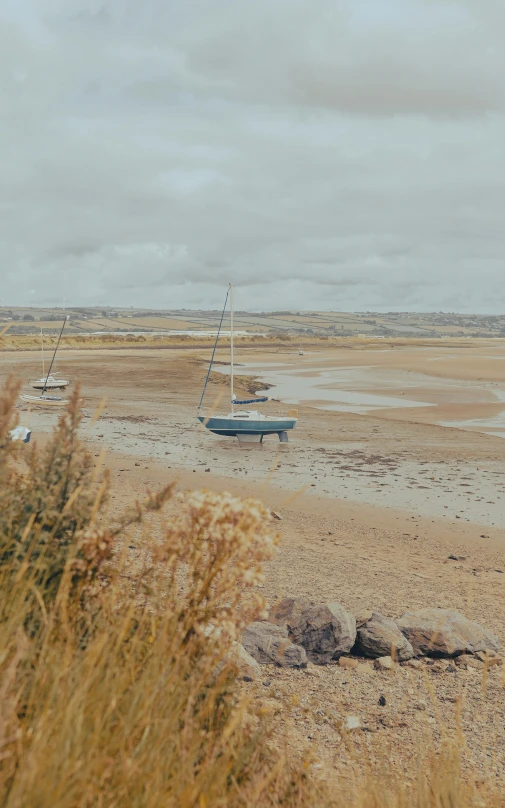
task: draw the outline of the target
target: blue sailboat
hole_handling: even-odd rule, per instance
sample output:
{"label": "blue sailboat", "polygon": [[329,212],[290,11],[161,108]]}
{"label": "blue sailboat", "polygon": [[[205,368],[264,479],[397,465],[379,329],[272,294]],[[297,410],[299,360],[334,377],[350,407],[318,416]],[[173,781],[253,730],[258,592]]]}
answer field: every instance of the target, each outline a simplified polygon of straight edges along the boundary
{"label": "blue sailboat", "polygon": [[[258,410],[235,409],[247,405],[264,403],[268,401],[268,397],[257,397],[252,399],[238,400],[234,393],[234,286],[230,284],[228,289],[209,367],[198,409],[198,420],[213,433],[224,436],[237,437],[240,442],[262,442],[265,435],[277,434],[281,442],[288,442],[288,432],[296,427],[297,421],[297,411],[290,411],[287,417],[282,417],[265,415]],[[210,375],[226,309],[228,298],[230,302],[230,380],[231,412],[225,416],[216,415],[212,412],[204,415],[202,408],[206,389]]]}

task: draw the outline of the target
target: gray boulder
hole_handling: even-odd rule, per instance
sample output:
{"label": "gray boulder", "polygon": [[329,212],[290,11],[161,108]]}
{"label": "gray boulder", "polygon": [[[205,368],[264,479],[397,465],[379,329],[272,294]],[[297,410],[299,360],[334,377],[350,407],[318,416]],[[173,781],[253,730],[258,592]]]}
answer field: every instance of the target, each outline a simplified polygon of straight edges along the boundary
{"label": "gray boulder", "polygon": [[416,656],[425,655],[435,657],[452,657],[467,653],[475,654],[479,651],[499,651],[499,640],[494,634],[455,610],[434,608],[425,608],[419,610],[405,613],[397,622],[399,628],[411,644]]}
{"label": "gray boulder", "polygon": [[275,605],[269,616],[270,621],[280,626],[286,627],[290,638],[293,642],[303,647],[307,653],[308,659],[316,664],[326,664],[331,660],[349,652],[354,645],[356,637],[356,621],[353,615],[345,610],[340,603],[320,604],[301,598],[285,598]]}
{"label": "gray boulder", "polygon": [[394,621],[377,612],[373,612],[371,618],[357,630],[357,638],[356,649],[363,655],[374,659],[392,655],[398,661],[403,662],[413,658],[414,654],[413,647],[400,630]]}
{"label": "gray boulder", "polygon": [[268,622],[261,622],[257,621],[247,626],[242,637],[242,645],[247,653],[252,656],[254,660],[262,664],[274,663],[281,667],[298,668],[305,668],[307,664],[307,656],[304,649],[300,646],[292,643],[285,627],[274,625]]}

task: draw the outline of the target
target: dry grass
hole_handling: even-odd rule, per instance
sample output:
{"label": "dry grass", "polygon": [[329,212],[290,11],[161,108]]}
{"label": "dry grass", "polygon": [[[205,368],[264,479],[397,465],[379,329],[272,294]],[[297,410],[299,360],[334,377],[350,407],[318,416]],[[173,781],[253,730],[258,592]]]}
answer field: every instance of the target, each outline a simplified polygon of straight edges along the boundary
{"label": "dry grass", "polygon": [[[96,335],[88,334],[70,334],[66,333],[61,341],[59,350],[111,349],[126,348],[149,349],[158,348],[207,348],[211,349],[215,342],[215,337],[182,335],[148,335],[129,333],[119,335],[109,334]],[[0,351],[40,351],[40,336],[16,334],[7,332],[0,339]],[[298,341],[294,338],[286,336],[264,336],[252,335],[247,337],[239,336],[235,338],[237,343],[245,347],[270,347],[287,343],[294,342],[298,345]],[[44,346],[49,353],[55,346],[57,341],[57,335],[44,335]],[[229,337],[223,336],[220,340],[220,344],[225,345],[229,344]],[[317,345],[318,339],[314,338],[309,342]],[[308,345],[308,340],[303,342]]]}
{"label": "dry grass", "polygon": [[[386,348],[414,347],[419,348],[467,348],[489,344],[491,339],[445,338],[422,339],[416,338],[364,338],[354,337],[293,335],[281,333],[262,335],[235,336],[235,341],[240,349],[267,349],[284,348],[295,351],[300,347],[306,350],[329,347],[356,350],[382,350]],[[59,351],[72,350],[159,349],[212,349],[216,338],[207,336],[173,335],[157,335],[128,333],[120,334],[73,334],[68,332],[62,337]],[[40,351],[40,336],[36,334],[17,334],[8,330],[0,334],[0,352]],[[49,354],[56,344],[58,336],[44,334],[44,346]],[[229,337],[223,336],[219,338],[221,347],[229,344]],[[496,345],[501,341],[493,338],[492,344]]]}
{"label": "dry grass", "polygon": [[[80,400],[77,390],[44,452],[11,442],[8,435],[19,386],[10,381],[0,401],[0,803],[9,808],[86,808],[93,806],[180,806],[184,808],[285,806],[291,808],[346,806],[368,808],[441,808],[503,804],[500,796],[461,779],[458,746],[449,746],[436,757],[433,750],[421,757],[417,787],[407,790],[395,780],[377,774],[362,782],[328,784],[313,777],[309,757],[289,761],[275,746],[271,728],[260,715],[261,700],[247,700],[228,655],[245,622],[261,614],[264,604],[256,586],[262,581],[261,563],[273,553],[278,541],[268,513],[258,501],[242,501],[225,494],[194,493],[182,497],[157,542],[149,537],[148,511],[163,519],[164,504],[174,495],[170,487],[131,508],[116,525],[107,526],[102,515],[108,492],[108,478],[99,478],[78,439]],[[128,531],[133,524],[142,533],[146,548],[145,563],[134,579],[127,575]]]}

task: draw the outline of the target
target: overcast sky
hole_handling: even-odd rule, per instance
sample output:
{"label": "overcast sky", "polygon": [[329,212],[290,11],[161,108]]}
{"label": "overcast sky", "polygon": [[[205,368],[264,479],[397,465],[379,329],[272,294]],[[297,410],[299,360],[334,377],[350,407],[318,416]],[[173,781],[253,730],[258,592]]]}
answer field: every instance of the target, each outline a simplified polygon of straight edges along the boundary
{"label": "overcast sky", "polygon": [[0,0],[0,295],[9,305],[69,304],[215,308],[222,302],[228,281],[236,283],[238,309],[318,308],[341,310],[406,310],[505,311],[505,0]]}

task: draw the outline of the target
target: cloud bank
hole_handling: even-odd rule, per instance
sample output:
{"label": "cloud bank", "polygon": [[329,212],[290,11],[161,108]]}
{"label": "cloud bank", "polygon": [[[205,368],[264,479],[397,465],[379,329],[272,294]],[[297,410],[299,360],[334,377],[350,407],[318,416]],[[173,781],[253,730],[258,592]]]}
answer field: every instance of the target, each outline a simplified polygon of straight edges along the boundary
{"label": "cloud bank", "polygon": [[505,5],[494,0],[255,0],[254,4],[227,0],[143,0],[4,0],[0,12],[0,295],[12,305],[69,303],[211,308],[220,305],[227,282],[236,282],[239,308],[410,309],[503,311],[503,237],[505,110]]}

